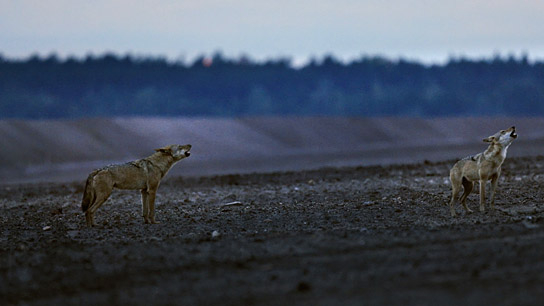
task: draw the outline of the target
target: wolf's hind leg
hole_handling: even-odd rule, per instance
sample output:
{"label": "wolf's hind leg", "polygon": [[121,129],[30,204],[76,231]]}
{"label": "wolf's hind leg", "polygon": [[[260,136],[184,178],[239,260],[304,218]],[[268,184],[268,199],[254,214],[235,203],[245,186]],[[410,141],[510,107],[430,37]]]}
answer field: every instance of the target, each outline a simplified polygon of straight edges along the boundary
{"label": "wolf's hind leg", "polygon": [[97,200],[89,209],[86,213],[86,214],[89,213],[90,221],[91,222],[91,226],[96,226],[96,225],[94,221],[94,214],[98,208],[100,208],[107,199],[108,199],[109,195],[107,197],[103,197]]}
{"label": "wolf's hind leg", "polygon": [[461,189],[461,183],[459,179],[453,175],[450,175],[450,178],[452,186],[452,195],[450,203],[450,213],[452,217],[456,216],[455,208],[455,204]]}
{"label": "wolf's hind leg", "polygon": [[104,183],[97,184],[96,189],[96,195],[95,199],[91,205],[86,213],[86,217],[87,217],[87,213],[89,213],[88,218],[88,223],[90,219],[91,226],[95,226],[94,219],[94,214],[103,204],[109,197],[112,193],[113,187],[108,184],[104,182]]}
{"label": "wolf's hind leg", "polygon": [[473,189],[474,185],[474,183],[469,181],[464,177],[463,176],[462,183],[462,184],[464,188],[464,192],[460,200],[463,206],[467,213],[472,213],[472,210],[467,207],[466,200],[468,196],[469,196]]}
{"label": "wolf's hind leg", "polygon": [[92,227],[93,225],[93,214],[89,211],[91,210],[87,210],[85,213],[86,223],[87,227]]}

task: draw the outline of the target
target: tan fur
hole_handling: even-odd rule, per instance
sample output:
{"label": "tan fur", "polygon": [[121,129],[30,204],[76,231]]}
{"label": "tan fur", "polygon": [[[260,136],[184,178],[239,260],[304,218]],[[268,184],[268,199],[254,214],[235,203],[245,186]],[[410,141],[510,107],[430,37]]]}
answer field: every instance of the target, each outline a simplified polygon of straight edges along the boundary
{"label": "tan fur", "polygon": [[514,126],[508,129],[500,131],[493,135],[483,140],[490,143],[489,147],[482,153],[462,159],[455,164],[450,171],[450,179],[452,186],[452,197],[450,203],[450,212],[452,216],[456,215],[455,209],[454,205],[461,190],[461,184],[464,188],[464,192],[460,199],[463,206],[467,213],[473,212],[466,206],[466,199],[471,192],[474,186],[474,182],[479,181],[480,185],[480,211],[485,211],[484,202],[485,204],[485,186],[488,180],[491,180],[491,209],[494,209],[495,192],[501,171],[501,167],[506,157],[507,150],[510,145],[517,136]]}
{"label": "tan fur", "polygon": [[145,223],[158,223],[155,219],[155,196],[161,180],[175,163],[190,155],[191,145],[170,145],[159,149],[151,156],[124,164],[112,165],[93,171],[87,178],[85,189],[82,202],[82,209],[85,213],[87,226],[91,227],[95,225],[94,220],[94,214],[99,207],[106,201],[111,194],[114,188],[123,189],[137,189],[141,190],[142,200],[142,213]]}

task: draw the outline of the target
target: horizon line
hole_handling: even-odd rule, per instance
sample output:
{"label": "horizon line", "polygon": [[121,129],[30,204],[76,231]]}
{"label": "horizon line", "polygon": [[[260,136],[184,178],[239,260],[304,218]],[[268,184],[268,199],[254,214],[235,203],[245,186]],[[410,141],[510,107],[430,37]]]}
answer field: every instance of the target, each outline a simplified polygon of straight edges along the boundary
{"label": "horizon line", "polygon": [[475,62],[499,60],[504,60],[526,61],[531,64],[541,63],[544,62],[544,58],[536,56],[530,56],[530,53],[526,51],[518,52],[504,52],[495,51],[488,55],[469,55],[461,53],[458,54],[450,53],[440,59],[426,60],[406,55],[390,55],[382,53],[366,53],[362,52],[357,56],[340,56],[332,52],[324,52],[319,55],[309,55],[302,57],[298,57],[291,55],[272,55],[261,57],[252,56],[246,52],[241,52],[237,55],[225,54],[220,49],[212,52],[201,52],[194,55],[189,58],[182,54],[178,57],[174,57],[163,54],[143,53],[128,51],[111,51],[107,50],[99,52],[88,51],[84,54],[62,54],[57,51],[43,52],[32,52],[25,55],[7,55],[0,50],[0,60],[18,62],[28,61],[34,58],[45,60],[53,57],[60,61],[66,61],[71,60],[82,61],[88,58],[100,58],[108,56],[113,56],[117,58],[124,58],[128,57],[138,60],[162,60],[170,64],[174,64],[186,66],[194,65],[198,60],[212,60],[219,55],[224,60],[262,64],[273,61],[286,61],[291,68],[299,68],[307,66],[314,62],[321,63],[328,58],[330,58],[344,65],[348,65],[363,59],[382,59],[393,63],[404,62],[416,63],[425,66],[443,66],[456,61],[471,61]]}

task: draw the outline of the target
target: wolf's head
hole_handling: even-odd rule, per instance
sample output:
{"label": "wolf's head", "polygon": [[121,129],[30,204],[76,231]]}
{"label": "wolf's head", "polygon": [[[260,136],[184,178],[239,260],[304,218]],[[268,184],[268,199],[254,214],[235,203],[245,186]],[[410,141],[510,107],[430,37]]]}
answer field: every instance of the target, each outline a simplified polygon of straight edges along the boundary
{"label": "wolf's head", "polygon": [[488,137],[482,141],[495,144],[499,144],[503,146],[507,146],[511,144],[517,137],[515,126],[512,126],[512,127],[506,130],[502,130],[493,135]]}
{"label": "wolf's head", "polygon": [[177,161],[190,156],[190,150],[192,146],[190,144],[184,145],[179,145],[173,144],[175,145],[170,145],[157,149],[155,149],[155,151],[170,155]]}

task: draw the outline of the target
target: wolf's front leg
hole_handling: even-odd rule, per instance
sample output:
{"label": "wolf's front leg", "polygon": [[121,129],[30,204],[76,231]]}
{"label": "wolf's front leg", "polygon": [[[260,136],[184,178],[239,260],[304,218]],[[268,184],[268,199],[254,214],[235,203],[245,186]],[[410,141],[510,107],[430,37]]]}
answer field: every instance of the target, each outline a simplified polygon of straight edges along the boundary
{"label": "wolf's front leg", "polygon": [[480,181],[480,211],[483,212],[485,211],[485,190],[487,179],[488,178],[481,178]]}
{"label": "wolf's front leg", "polygon": [[156,190],[150,190],[149,193],[148,197],[149,209],[149,214],[148,218],[150,222],[150,223],[155,224],[160,223],[155,220],[155,202]]}
{"label": "wolf's front leg", "polygon": [[491,182],[491,210],[494,210],[495,206],[495,195],[496,189],[498,182],[498,175],[496,175],[492,177]]}
{"label": "wolf's front leg", "polygon": [[146,189],[142,189],[141,191],[142,199],[142,215],[144,219],[144,223],[149,224],[147,223],[151,223],[149,219],[149,198],[148,193]]}

